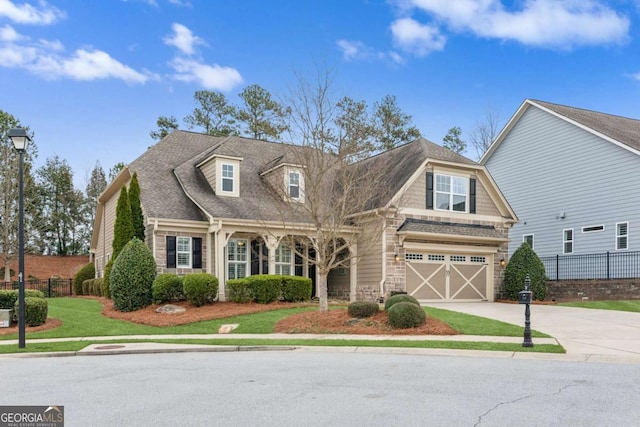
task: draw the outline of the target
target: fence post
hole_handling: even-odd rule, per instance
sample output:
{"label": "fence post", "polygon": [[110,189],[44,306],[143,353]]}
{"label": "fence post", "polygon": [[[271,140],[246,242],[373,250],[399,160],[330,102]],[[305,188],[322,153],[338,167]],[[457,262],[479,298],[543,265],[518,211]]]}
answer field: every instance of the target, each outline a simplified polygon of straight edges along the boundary
{"label": "fence post", "polygon": [[610,280],[610,253],[608,250],[606,253],[606,272],[607,280]]}
{"label": "fence post", "polygon": [[48,281],[48,296],[50,299],[51,295],[51,278],[49,278]]}
{"label": "fence post", "polygon": [[69,296],[73,296],[73,287],[72,280],[74,279],[69,279]]}
{"label": "fence post", "polygon": [[559,256],[557,253],[556,258],[556,281],[559,281]]}

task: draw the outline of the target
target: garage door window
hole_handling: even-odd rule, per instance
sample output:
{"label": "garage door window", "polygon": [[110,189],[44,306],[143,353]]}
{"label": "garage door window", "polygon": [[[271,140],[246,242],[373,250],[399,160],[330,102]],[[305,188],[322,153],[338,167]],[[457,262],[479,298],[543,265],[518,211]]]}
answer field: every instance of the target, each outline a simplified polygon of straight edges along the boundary
{"label": "garage door window", "polygon": [[405,256],[405,260],[412,261],[419,261],[423,260],[423,255],[421,254],[411,253],[407,253]]}
{"label": "garage door window", "polygon": [[428,260],[431,261],[443,261],[445,260],[445,256],[443,255],[437,255],[429,254],[428,256]]}

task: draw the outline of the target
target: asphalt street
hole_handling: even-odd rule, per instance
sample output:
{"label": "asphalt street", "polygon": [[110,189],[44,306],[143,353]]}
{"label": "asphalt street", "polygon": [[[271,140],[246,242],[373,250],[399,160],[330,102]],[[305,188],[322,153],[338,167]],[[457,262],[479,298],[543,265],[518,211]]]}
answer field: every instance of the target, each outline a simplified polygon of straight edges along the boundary
{"label": "asphalt street", "polygon": [[64,405],[66,426],[438,426],[637,426],[640,415],[637,398],[640,393],[640,365],[591,363],[548,360],[529,360],[374,353],[344,353],[337,350],[306,350],[257,352],[140,354],[73,357],[0,359],[0,405]]}

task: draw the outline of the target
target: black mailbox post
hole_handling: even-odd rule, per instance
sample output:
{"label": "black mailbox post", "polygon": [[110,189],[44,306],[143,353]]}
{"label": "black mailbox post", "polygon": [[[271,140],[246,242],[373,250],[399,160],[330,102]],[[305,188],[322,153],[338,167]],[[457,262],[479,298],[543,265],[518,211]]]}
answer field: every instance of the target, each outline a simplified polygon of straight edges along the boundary
{"label": "black mailbox post", "polygon": [[530,319],[530,305],[532,302],[532,297],[533,293],[530,289],[530,278],[528,274],[525,279],[525,289],[518,294],[518,303],[526,305],[525,310],[525,323],[523,347],[533,347],[533,343],[531,338]]}

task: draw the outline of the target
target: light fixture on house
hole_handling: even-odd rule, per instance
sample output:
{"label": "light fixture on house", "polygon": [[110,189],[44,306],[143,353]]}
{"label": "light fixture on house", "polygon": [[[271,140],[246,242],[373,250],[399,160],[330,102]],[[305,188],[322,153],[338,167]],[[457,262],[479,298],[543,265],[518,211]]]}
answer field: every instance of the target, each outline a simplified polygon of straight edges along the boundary
{"label": "light fixture on house", "polygon": [[394,256],[394,260],[395,262],[399,262],[400,260],[400,255],[396,253]]}
{"label": "light fixture on house", "polygon": [[238,240],[237,242],[237,246],[239,247],[243,247],[245,245],[245,241],[243,240]]}
{"label": "light fixture on house", "polygon": [[506,261],[503,256],[500,260],[500,267],[504,268],[506,264]]}

